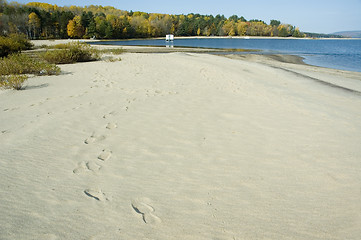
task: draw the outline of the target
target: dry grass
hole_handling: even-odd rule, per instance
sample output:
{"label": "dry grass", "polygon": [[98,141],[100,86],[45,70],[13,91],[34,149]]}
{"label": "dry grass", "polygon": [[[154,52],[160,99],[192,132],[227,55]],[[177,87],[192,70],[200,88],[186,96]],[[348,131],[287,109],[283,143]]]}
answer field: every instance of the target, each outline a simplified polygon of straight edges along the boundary
{"label": "dry grass", "polygon": [[57,64],[65,64],[79,62],[83,62],[99,60],[100,56],[98,51],[87,44],[78,42],[73,42],[66,44],[59,44],[54,46],[55,50],[51,50],[41,54],[41,57],[50,63]]}

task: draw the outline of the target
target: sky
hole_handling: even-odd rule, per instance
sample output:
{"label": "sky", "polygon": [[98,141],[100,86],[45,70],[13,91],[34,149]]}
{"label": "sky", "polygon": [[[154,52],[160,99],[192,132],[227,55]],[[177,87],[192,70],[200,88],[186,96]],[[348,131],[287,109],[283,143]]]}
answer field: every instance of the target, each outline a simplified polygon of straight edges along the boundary
{"label": "sky", "polygon": [[361,0],[283,0],[258,0],[254,1],[248,0],[229,0],[225,1],[199,0],[166,1],[154,0],[129,0],[125,1],[109,0],[95,0],[91,1],[83,0],[44,0],[35,0],[31,1],[23,0],[16,0],[20,3],[37,2],[44,2],[61,6],[66,6],[75,5],[80,6],[93,5],[112,6],[122,10],[141,11],[151,13],[181,14],[196,13],[207,15],[215,15],[220,14],[226,17],[233,15],[244,16],[247,20],[254,19],[259,19],[269,23],[271,19],[279,20],[283,23],[287,23],[299,27],[301,31],[307,32],[328,33],[332,33],[340,31],[350,31],[361,30]]}

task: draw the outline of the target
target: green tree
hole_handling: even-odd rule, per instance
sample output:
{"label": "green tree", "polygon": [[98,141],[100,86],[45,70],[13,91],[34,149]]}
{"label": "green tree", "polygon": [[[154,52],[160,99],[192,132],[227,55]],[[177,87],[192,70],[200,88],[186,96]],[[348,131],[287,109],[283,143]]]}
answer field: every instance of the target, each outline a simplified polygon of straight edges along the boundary
{"label": "green tree", "polygon": [[107,24],[107,27],[105,29],[105,38],[109,39],[113,38],[113,28],[111,24]]}
{"label": "green tree", "polygon": [[96,36],[96,24],[94,20],[95,19],[92,19],[89,24],[86,30],[86,33],[87,37],[91,38],[92,37]]}
{"label": "green tree", "polygon": [[280,25],[279,27],[278,25],[278,29],[277,27],[279,33],[278,34],[279,37],[288,37],[289,34],[286,26],[284,25]]}
{"label": "green tree", "polygon": [[282,23],[280,21],[276,20],[270,20],[270,24],[271,26],[275,26],[277,27]]}
{"label": "green tree", "polygon": [[297,26],[297,29],[296,27],[292,36],[295,37],[300,38],[304,37],[304,34],[300,32],[299,28]]}

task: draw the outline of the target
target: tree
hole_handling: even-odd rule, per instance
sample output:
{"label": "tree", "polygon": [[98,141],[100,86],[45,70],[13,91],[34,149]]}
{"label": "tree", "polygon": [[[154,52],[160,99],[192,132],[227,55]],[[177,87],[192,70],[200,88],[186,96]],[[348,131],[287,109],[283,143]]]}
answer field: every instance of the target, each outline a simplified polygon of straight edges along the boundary
{"label": "tree", "polygon": [[75,37],[76,35],[76,24],[74,20],[69,20],[69,22],[67,26],[67,33],[69,37]]}
{"label": "tree", "polygon": [[270,23],[271,26],[275,26],[277,27],[282,23],[280,21],[276,20],[271,20]]}
{"label": "tree", "polygon": [[237,22],[239,19],[237,15],[233,15],[229,17],[228,20],[230,21]]}
{"label": "tree", "polygon": [[82,38],[84,34],[84,28],[81,24],[81,17],[79,16],[75,16],[71,21],[70,19],[68,26],[67,24],[67,28],[68,36],[72,38]]}
{"label": "tree", "polygon": [[90,23],[93,19],[94,17],[92,12],[87,12],[83,11],[83,13],[82,13],[80,22],[83,27],[86,28],[88,27]]}
{"label": "tree", "polygon": [[299,28],[297,26],[297,29],[296,27],[292,36],[295,37],[299,38],[304,37],[304,34],[300,32]]}
{"label": "tree", "polygon": [[96,34],[96,24],[94,20],[92,19],[89,24],[88,28],[86,30],[86,35],[89,37],[94,37]]}
{"label": "tree", "polygon": [[249,24],[249,23],[241,21],[242,20],[239,20],[236,25],[237,33],[240,36],[244,36],[246,35]]}
{"label": "tree", "polygon": [[106,34],[106,30],[108,26],[107,21],[104,19],[99,20],[101,21],[97,21],[97,29],[98,37],[103,38],[105,38]]}
{"label": "tree", "polygon": [[262,21],[257,21],[259,22],[253,21],[252,21],[247,29],[247,35],[254,36],[266,36],[267,32],[266,26],[268,26]]}
{"label": "tree", "polygon": [[279,37],[288,37],[288,33],[289,34],[287,30],[287,27],[286,26],[282,24],[283,25],[279,25],[278,28],[277,27],[279,33],[278,34]]}
{"label": "tree", "polygon": [[109,39],[113,38],[113,28],[111,24],[107,24],[107,26],[105,30],[105,38]]}
{"label": "tree", "polygon": [[201,32],[201,29],[199,27],[197,30],[197,36],[200,36]]}
{"label": "tree", "polygon": [[37,14],[33,12],[29,14],[28,18],[29,32],[29,36],[31,39],[35,39],[40,29],[41,23],[39,18]]}
{"label": "tree", "polygon": [[236,34],[236,30],[237,32],[235,22],[232,20],[226,20],[224,24],[223,25],[223,30],[225,34],[226,35],[231,36],[235,36]]}
{"label": "tree", "polygon": [[74,14],[68,11],[61,11],[59,15],[59,23],[58,25],[60,38],[66,38],[70,35],[68,35],[68,30],[67,26],[70,20],[71,20],[75,17]]}

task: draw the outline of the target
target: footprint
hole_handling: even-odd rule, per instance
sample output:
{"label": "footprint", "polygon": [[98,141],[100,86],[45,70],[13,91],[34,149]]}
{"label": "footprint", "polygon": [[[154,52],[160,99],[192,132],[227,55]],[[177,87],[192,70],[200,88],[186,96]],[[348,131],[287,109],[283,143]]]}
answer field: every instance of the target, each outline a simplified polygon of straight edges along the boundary
{"label": "footprint", "polygon": [[94,173],[99,171],[101,168],[102,167],[94,162],[88,162],[86,163],[83,161],[78,164],[78,167],[73,170],[73,173],[78,174],[80,174],[84,172],[90,171],[94,172]]}
{"label": "footprint", "polygon": [[90,144],[95,142],[96,141],[100,141],[105,139],[105,136],[101,136],[99,137],[94,136],[94,134],[93,134],[85,140],[84,141],[85,144]]}
{"label": "footprint", "polygon": [[112,129],[117,128],[117,124],[113,123],[108,123],[106,127],[108,129]]}
{"label": "footprint", "polygon": [[88,189],[84,190],[84,192],[87,196],[95,199],[99,201],[103,201],[107,200],[108,202],[108,199],[103,192],[99,189]]}
{"label": "footprint", "polygon": [[113,111],[109,113],[104,115],[103,116],[104,119],[108,118],[117,114],[117,112],[115,111]]}
{"label": "footprint", "polygon": [[73,173],[78,174],[85,172],[87,169],[86,163],[83,161],[79,163],[77,169],[76,167],[73,171]]}
{"label": "footprint", "polygon": [[96,163],[91,161],[92,162],[87,162],[86,165],[89,170],[95,172],[99,171],[101,168],[101,166],[97,164]]}
{"label": "footprint", "polygon": [[85,140],[84,143],[86,144],[90,144],[95,142],[96,140],[97,139],[93,136],[91,136]]}
{"label": "footprint", "polygon": [[98,159],[103,160],[101,161],[105,161],[107,160],[111,157],[112,153],[110,150],[108,150],[104,149],[100,155],[99,154]]}
{"label": "footprint", "polygon": [[145,198],[143,199],[136,199],[132,200],[131,205],[135,212],[142,215],[143,221],[147,224],[156,224],[161,223],[161,219],[154,214],[155,210],[153,207],[146,203],[146,202],[150,202],[150,200]]}

